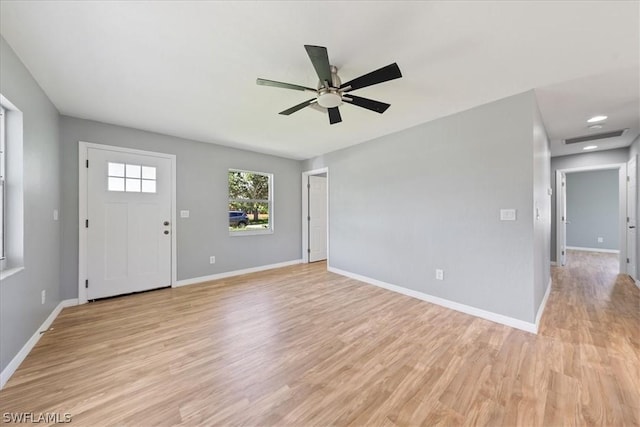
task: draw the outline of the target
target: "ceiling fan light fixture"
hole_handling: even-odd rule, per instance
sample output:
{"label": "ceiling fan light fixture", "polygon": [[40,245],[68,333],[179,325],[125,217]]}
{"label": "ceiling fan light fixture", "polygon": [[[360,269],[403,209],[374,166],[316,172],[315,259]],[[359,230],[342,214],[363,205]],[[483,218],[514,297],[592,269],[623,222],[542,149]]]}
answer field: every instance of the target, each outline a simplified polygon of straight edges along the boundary
{"label": "ceiling fan light fixture", "polygon": [[607,119],[609,117],[605,115],[596,115],[587,120],[587,123],[594,123],[601,122]]}
{"label": "ceiling fan light fixture", "polygon": [[335,91],[321,91],[317,99],[318,105],[319,105],[325,108],[333,108],[339,106],[343,103],[341,95]]}

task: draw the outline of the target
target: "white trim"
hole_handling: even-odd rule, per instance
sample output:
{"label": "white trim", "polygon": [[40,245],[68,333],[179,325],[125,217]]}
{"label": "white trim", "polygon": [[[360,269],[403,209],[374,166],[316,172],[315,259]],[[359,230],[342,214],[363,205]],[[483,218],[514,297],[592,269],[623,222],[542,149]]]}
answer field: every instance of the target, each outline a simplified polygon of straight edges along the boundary
{"label": "white trim", "polygon": [[566,248],[567,250],[586,251],[591,252],[612,253],[619,254],[621,250],[607,249],[601,248],[579,247],[571,246],[567,246]]}
{"label": "white trim", "polygon": [[562,218],[564,215],[566,191],[565,193],[561,182],[565,176],[562,170],[556,170],[555,176],[556,192],[555,190],[556,204],[556,259],[557,265],[564,266],[563,261],[566,262],[566,256],[563,260],[562,254],[566,240],[566,228],[562,222]]}
{"label": "white trim", "polygon": [[540,305],[538,309],[535,321],[536,329],[536,334],[539,328],[541,318],[546,307],[547,302],[550,295],[550,293],[552,286],[552,279],[550,276],[549,280],[548,285]]}
{"label": "white trim", "polygon": [[552,266],[556,266],[558,265],[556,261],[551,261],[550,264]]}
{"label": "white trim", "polygon": [[101,144],[97,144],[83,141],[79,141],[78,169],[79,183],[79,201],[78,208],[79,216],[78,220],[79,234],[78,279],[78,303],[83,304],[87,302],[87,292],[85,286],[85,282],[87,275],[86,267],[87,257],[87,230],[84,225],[88,214],[87,212],[88,192],[87,185],[88,173],[85,165],[88,158],[88,150],[89,148],[164,158],[171,160],[171,222],[172,226],[171,247],[171,285],[175,284],[177,280],[177,218],[176,211],[177,207],[176,196],[176,155]]}
{"label": "white trim", "polygon": [[329,193],[330,189],[329,168],[327,167],[302,172],[302,235],[301,258],[304,263],[309,263],[309,254],[307,250],[309,245],[309,234],[307,218],[309,214],[308,187],[308,177],[314,175],[318,175],[326,173],[327,185],[326,184],[327,210],[327,263],[329,266],[330,245],[329,230],[330,218]]}
{"label": "white trim", "polygon": [[332,267],[328,267],[328,271],[379,287],[411,297],[415,298],[447,308],[497,323],[501,324],[535,334],[537,333],[537,325],[532,323],[506,316],[484,310],[431,295],[394,285],[364,276]]}
{"label": "white trim", "polygon": [[640,287],[640,281],[639,279],[635,279],[635,284],[639,289]]}
{"label": "white trim", "polygon": [[68,299],[60,302],[42,324],[3,370],[0,374],[0,389],[2,389],[6,383],[15,372],[31,351],[42,336],[42,332],[47,330],[62,310],[63,308],[78,305],[78,299]]}
{"label": "white trim", "polygon": [[[626,210],[627,202],[626,185],[627,163],[616,163],[612,164],[560,169],[556,169],[556,190],[558,187],[557,179],[558,173],[569,173],[602,170],[619,170],[619,182],[618,186],[619,198],[619,231],[620,241],[626,243]],[[560,262],[561,241],[560,243],[559,217],[558,213],[562,207],[559,204],[559,197],[556,192],[556,247],[556,259]],[[627,257],[626,252],[626,244],[617,252],[619,255],[619,273],[624,274],[627,272],[626,263],[621,261]],[[599,252],[605,252],[605,250],[596,250]],[[570,247],[565,248],[570,250]]]}
{"label": "white trim", "polygon": [[590,171],[603,170],[607,170],[611,169],[614,170],[618,169],[626,163],[614,163],[612,164],[600,165],[570,168],[556,169],[559,171],[566,173],[583,172]]}
{"label": "white trim", "polygon": [[241,275],[284,267],[303,263],[303,259],[293,260],[284,262],[237,270],[199,277],[188,279],[179,280],[174,283],[172,287],[178,287],[196,284]]}
{"label": "white trim", "polygon": [[23,265],[19,267],[9,268],[5,270],[0,271],[0,281],[5,280],[14,275],[24,270],[24,269]]}

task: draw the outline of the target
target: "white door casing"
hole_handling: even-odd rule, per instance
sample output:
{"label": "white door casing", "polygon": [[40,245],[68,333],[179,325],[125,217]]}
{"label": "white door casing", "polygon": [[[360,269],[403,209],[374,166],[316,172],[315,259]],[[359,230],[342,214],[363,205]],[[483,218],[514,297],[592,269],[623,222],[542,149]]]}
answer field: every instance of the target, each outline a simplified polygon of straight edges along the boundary
{"label": "white door casing", "polygon": [[627,274],[636,279],[638,278],[637,271],[637,214],[636,210],[637,194],[637,157],[632,157],[627,164],[627,184],[626,188],[627,194],[627,199],[626,224],[627,230],[626,234],[627,254]]}
{"label": "white door casing", "polygon": [[567,222],[566,213],[566,176],[564,172],[556,171],[556,181],[557,201],[556,214],[557,222],[556,220],[557,228],[557,256],[558,264],[562,266],[566,265],[566,226]]}
{"label": "white door casing", "polygon": [[[85,143],[80,143],[80,154],[89,161],[82,168],[80,175],[80,229],[79,302],[105,297],[169,286],[176,280],[175,267],[175,156]],[[142,165],[147,174],[155,173],[155,179],[134,178],[123,178],[135,191],[111,191],[116,187],[109,187],[109,164],[122,166],[129,165],[132,171],[142,172]]]}
{"label": "white door casing", "polygon": [[[601,165],[571,168],[556,170],[556,256],[558,265],[566,265],[566,225],[568,222],[566,216],[566,173],[582,172],[600,170],[617,170],[619,178],[618,192],[619,206],[619,234],[620,238],[619,253],[618,257],[619,261],[619,272],[623,274],[627,272],[627,245],[625,244],[627,237],[627,227],[626,223],[627,205],[627,163],[619,163],[615,164],[605,164]],[[564,248],[564,257],[561,256]],[[565,185],[561,185],[564,181]]]}
{"label": "white door casing", "polygon": [[323,176],[310,175],[308,178],[309,202],[309,262],[313,262],[327,259],[327,178]]}
{"label": "white door casing", "polygon": [[331,253],[330,248],[330,225],[331,221],[330,214],[330,201],[329,197],[330,187],[330,175],[328,166],[316,169],[302,172],[301,180],[302,218],[302,230],[301,253],[301,259],[306,263],[310,262],[309,229],[309,178],[311,176],[323,176],[326,180],[326,210],[327,214],[326,221],[326,251],[327,267],[330,266]]}

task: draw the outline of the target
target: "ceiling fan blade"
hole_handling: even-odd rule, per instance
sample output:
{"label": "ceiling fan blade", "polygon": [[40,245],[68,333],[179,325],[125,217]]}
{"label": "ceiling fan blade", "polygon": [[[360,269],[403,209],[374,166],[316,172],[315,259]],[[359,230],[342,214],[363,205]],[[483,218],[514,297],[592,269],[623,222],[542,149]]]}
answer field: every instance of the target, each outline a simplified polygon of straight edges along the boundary
{"label": "ceiling fan blade", "polygon": [[390,106],[390,104],[385,103],[366,98],[359,97],[351,94],[343,96],[343,101],[369,110],[374,111],[381,114],[385,112]]}
{"label": "ceiling fan blade", "polygon": [[332,78],[330,65],[328,57],[327,48],[319,46],[305,45],[305,48],[310,59],[321,82],[328,82],[330,85],[332,82]]}
{"label": "ceiling fan blade", "polygon": [[285,115],[289,115],[306,107],[318,101],[315,97],[311,99],[306,101],[281,112],[278,114]]}
{"label": "ceiling fan blade", "polygon": [[317,92],[315,89],[298,85],[287,83],[270,80],[259,78],[257,78],[256,83],[259,85],[270,86],[296,90],[303,91],[308,91]]}
{"label": "ceiling fan blade", "polygon": [[341,122],[342,120],[338,107],[335,107],[331,108],[327,108],[329,116],[330,124],[335,124]]}
{"label": "ceiling fan blade", "polygon": [[347,82],[342,84],[340,89],[351,87],[344,92],[349,92],[358,89],[384,82],[402,77],[400,70],[397,63],[393,63]]}

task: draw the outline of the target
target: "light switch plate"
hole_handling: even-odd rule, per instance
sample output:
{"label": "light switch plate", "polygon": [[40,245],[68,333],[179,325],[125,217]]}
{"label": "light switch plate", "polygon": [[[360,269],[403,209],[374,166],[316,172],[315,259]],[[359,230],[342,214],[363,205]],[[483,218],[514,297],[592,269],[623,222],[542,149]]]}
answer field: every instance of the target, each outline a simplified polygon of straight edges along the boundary
{"label": "light switch plate", "polygon": [[190,215],[190,211],[188,210],[181,210],[180,213],[180,217],[183,218],[189,218]]}
{"label": "light switch plate", "polygon": [[54,209],[53,212],[53,219],[54,221],[58,221],[59,217],[59,213],[58,209]]}
{"label": "light switch plate", "polygon": [[501,209],[500,212],[500,220],[503,221],[516,221],[516,209]]}

